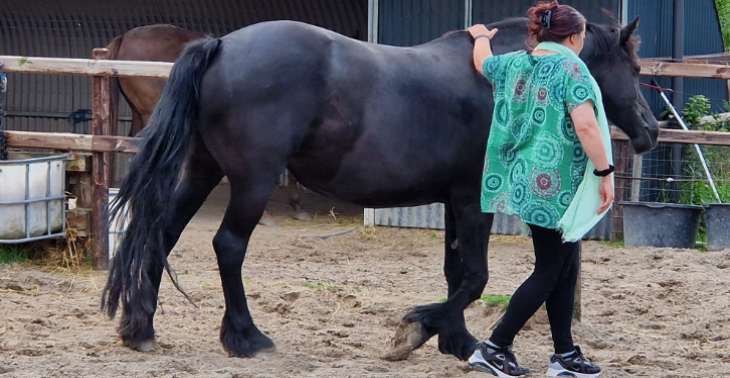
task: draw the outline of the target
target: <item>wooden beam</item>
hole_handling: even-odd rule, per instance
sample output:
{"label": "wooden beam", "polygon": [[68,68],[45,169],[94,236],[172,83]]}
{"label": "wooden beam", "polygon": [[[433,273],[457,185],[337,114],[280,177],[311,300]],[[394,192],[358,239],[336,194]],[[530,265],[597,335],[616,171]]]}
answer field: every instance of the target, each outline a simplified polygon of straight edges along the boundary
{"label": "wooden beam", "polygon": [[174,63],[162,62],[127,61],[88,59],[50,58],[0,55],[0,71],[11,73],[30,73],[98,76],[144,77],[167,78]]}
{"label": "wooden beam", "polygon": [[[168,78],[174,63],[167,62],[127,61],[110,60],[32,57],[0,55],[0,60],[3,64],[0,68],[2,72],[99,76],[138,77]],[[639,62],[642,75],[657,76],[678,76],[700,78],[730,79],[730,66],[719,64],[710,64],[700,63],[703,58],[690,58],[690,62],[683,62],[679,63],[645,59]],[[724,62],[725,57],[719,57],[714,60],[707,57],[707,61],[720,63]]]}
{"label": "wooden beam", "polygon": [[[109,256],[109,244],[108,240],[109,218],[108,192],[110,180],[110,154],[103,152],[93,152],[92,159],[93,195],[92,212],[92,241],[93,263],[95,270],[108,270]],[[111,78],[107,76],[94,76],[92,80],[93,91],[92,106],[92,134],[97,135],[111,135]],[[109,59],[111,53],[105,48],[93,49],[93,58],[99,60]]]}
{"label": "wooden beam", "polygon": [[[704,54],[698,55],[684,56],[681,62],[688,63],[720,64],[726,64],[730,63],[730,53],[723,52],[723,53]],[[641,61],[664,62],[670,63],[675,61],[670,57],[645,57],[640,59]]]}
{"label": "wooden beam", "polygon": [[134,154],[138,152],[138,144],[142,138],[134,138],[84,134],[62,133],[35,132],[17,131],[7,130],[8,146],[19,148],[38,148],[62,151],[95,152],[113,152],[130,154]]}
{"label": "wooden beam", "polygon": [[641,67],[641,75],[699,78],[730,79],[730,66],[724,65],[709,64],[689,63],[678,63],[642,61],[638,63]]}
{"label": "wooden beam", "polygon": [[[702,131],[692,130],[688,131],[677,129],[660,129],[658,141],[662,143],[698,144],[703,145],[711,145],[730,146],[730,132],[724,132]],[[625,141],[629,140],[628,136],[616,126],[611,128],[611,136],[613,140],[618,140]]]}

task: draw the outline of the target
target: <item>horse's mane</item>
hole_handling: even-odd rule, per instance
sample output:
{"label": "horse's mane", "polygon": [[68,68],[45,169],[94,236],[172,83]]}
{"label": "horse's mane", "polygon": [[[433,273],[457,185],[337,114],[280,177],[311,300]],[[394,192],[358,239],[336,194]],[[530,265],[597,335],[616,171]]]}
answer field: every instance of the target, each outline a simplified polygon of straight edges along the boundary
{"label": "horse's mane", "polygon": [[[619,42],[620,32],[621,28],[618,22],[608,13],[612,25],[605,25],[588,22],[586,24],[586,31],[593,36],[595,43],[594,49],[595,57],[602,57],[610,58],[614,55],[609,54]],[[532,45],[531,41],[524,41],[522,39],[527,31],[528,19],[524,17],[511,17],[486,25],[489,29],[496,28],[500,30],[502,43],[508,44],[517,43],[527,43],[527,45]],[[634,61],[639,59],[637,53],[640,45],[640,41],[639,37],[632,34],[624,46],[622,47]],[[466,31],[459,30],[447,32],[442,36],[445,38],[457,34],[467,33]],[[507,40],[503,39],[505,35],[514,36]],[[517,31],[522,33],[513,33]]]}
{"label": "horse's mane", "polygon": [[[618,23],[614,26],[607,26],[588,22],[586,27],[588,32],[590,32],[594,38],[595,42],[595,49],[596,56],[602,56],[602,54],[608,54],[619,42],[619,37],[621,29]],[[638,60],[638,51],[640,44],[640,40],[638,36],[632,34],[627,41],[622,47],[633,60]]]}

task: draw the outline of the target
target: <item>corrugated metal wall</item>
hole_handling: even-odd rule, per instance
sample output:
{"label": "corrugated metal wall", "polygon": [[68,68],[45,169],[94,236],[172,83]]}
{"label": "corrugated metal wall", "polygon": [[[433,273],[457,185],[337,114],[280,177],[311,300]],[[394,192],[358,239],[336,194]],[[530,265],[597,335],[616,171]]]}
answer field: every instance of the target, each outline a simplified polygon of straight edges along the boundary
{"label": "corrugated metal wall", "polygon": [[[629,20],[641,15],[641,20],[637,31],[641,38],[641,47],[639,53],[640,57],[672,57],[673,21],[673,1],[663,0],[629,0],[627,12]],[[690,0],[685,2],[684,55],[698,55],[724,52],[719,20],[713,0]],[[684,103],[694,94],[701,94],[712,98],[713,111],[723,111],[723,103],[728,100],[727,84],[724,80],[704,79],[692,79],[684,78]],[[671,145],[662,144],[654,151],[643,155],[643,175],[647,177],[666,177],[670,175]],[[660,188],[662,184],[655,181],[646,181],[641,184],[641,200],[656,201],[661,193]],[[641,89],[657,118],[666,107],[658,92],[648,88]],[[673,79],[665,77],[656,77],[660,86],[671,88]],[[642,82],[649,83],[652,78],[642,77]]]}
{"label": "corrugated metal wall", "polygon": [[[277,19],[294,19],[318,25],[349,35],[358,30],[365,37],[367,29],[367,0],[159,0],[155,1],[141,0],[65,0],[60,2],[43,0],[25,0],[21,1],[5,1],[0,8],[0,54],[52,57],[90,58],[92,49],[105,46],[116,36],[134,27],[157,23],[170,23],[185,28],[218,36],[256,22]],[[61,132],[90,132],[90,122],[79,124],[75,130],[64,118],[77,109],[91,109],[91,81],[89,77],[13,74],[9,78],[9,92],[5,107],[8,112],[7,127],[14,130]],[[120,108],[120,117],[129,117],[130,113],[126,105]],[[120,132],[127,133],[127,126]]]}
{"label": "corrugated metal wall", "polygon": [[[188,29],[219,36],[253,23],[277,19],[298,20],[321,26],[349,35],[359,30],[362,39],[367,35],[367,0],[152,0],[65,0],[60,2],[43,0],[4,1],[0,9],[0,55],[83,58],[90,58],[92,50],[97,47],[104,47],[115,37],[134,27],[158,23],[169,23]],[[7,128],[11,130],[86,133],[91,133],[91,121],[70,124],[65,118],[77,109],[91,109],[91,78],[82,76],[9,74],[9,91],[5,106],[8,113]],[[132,112],[120,95],[120,133],[127,136]],[[130,156],[118,155],[112,176],[118,178],[125,176]]]}
{"label": "corrugated metal wall", "polygon": [[[383,226],[411,228],[444,229],[445,225],[444,215],[445,209],[442,203],[431,204],[431,205],[412,207],[385,209],[375,209],[375,224]],[[498,213],[495,216],[491,232],[492,234],[511,235],[520,235],[523,223],[515,216]]]}
{"label": "corrugated metal wall", "polygon": [[[473,0],[473,19],[475,23],[490,23],[511,17],[526,17],[528,9],[538,2],[534,0],[516,0],[506,1],[484,0]],[[601,8],[604,8],[614,13],[617,19],[619,15],[620,0],[561,0],[560,4],[570,5],[582,13],[589,21],[597,23],[603,23],[607,20],[606,16],[602,13]]]}
{"label": "corrugated metal wall", "polygon": [[450,30],[464,29],[465,5],[464,0],[380,0],[379,11],[380,16],[379,23],[379,43],[384,44],[402,46],[410,46],[423,43],[439,37]]}

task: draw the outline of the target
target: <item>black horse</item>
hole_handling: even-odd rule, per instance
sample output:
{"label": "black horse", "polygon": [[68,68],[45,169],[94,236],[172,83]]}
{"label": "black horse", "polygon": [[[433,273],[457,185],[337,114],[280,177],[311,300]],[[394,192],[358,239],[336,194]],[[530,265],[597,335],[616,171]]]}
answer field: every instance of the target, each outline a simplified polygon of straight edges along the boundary
{"label": "black horse", "polygon": [[[438,333],[439,351],[465,360],[474,350],[476,339],[467,331],[462,311],[480,296],[488,280],[487,245],[494,216],[480,212],[480,182],[493,109],[492,87],[472,66],[473,40],[466,31],[451,32],[429,43],[412,47],[395,47],[355,41],[325,29],[293,21],[273,21],[251,25],[218,39],[208,38],[191,43],[175,63],[161,98],[143,136],[142,146],[122,184],[113,212],[128,204],[133,220],[112,263],[101,305],[112,319],[121,303],[123,310],[119,332],[126,346],[145,351],[156,346],[153,322],[163,267],[174,280],[167,257],[190,219],[225,174],[230,180],[230,201],[221,225],[213,240],[226,304],[219,341],[232,357],[250,357],[276,347],[255,325],[247,305],[241,270],[250,238],[279,175],[288,168],[302,184],[313,191],[369,207],[411,206],[441,202],[446,205],[445,275],[448,285],[448,301],[417,307],[404,317],[396,338],[401,344],[393,359],[403,358]],[[609,118],[629,135],[637,153],[655,148],[659,127],[639,90],[635,42],[632,37],[638,18],[626,26],[589,24],[583,58],[601,86]],[[512,19],[489,25],[501,29],[492,42],[496,54],[527,48],[527,19]],[[178,175],[185,160],[188,169],[179,181]]]}

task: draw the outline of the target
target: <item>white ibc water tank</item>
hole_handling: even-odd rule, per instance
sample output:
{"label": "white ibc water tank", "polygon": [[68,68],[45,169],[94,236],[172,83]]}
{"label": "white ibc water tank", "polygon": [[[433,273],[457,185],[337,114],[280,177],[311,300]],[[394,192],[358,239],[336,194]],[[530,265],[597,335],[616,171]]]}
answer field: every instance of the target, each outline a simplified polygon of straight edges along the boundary
{"label": "white ibc water tank", "polygon": [[10,160],[0,161],[0,243],[17,243],[56,237],[63,237],[65,233],[65,163],[68,155],[42,155],[11,153]]}
{"label": "white ibc water tank", "polygon": [[[119,213],[109,222],[108,239],[109,245],[108,250],[109,256],[109,260],[111,260],[115,254],[121,240],[122,234],[127,230],[129,223],[129,217],[126,213],[127,207],[123,211]],[[108,201],[110,208],[109,207],[111,217],[111,208],[113,200],[115,199],[119,192],[119,188],[110,188],[109,191]]]}

